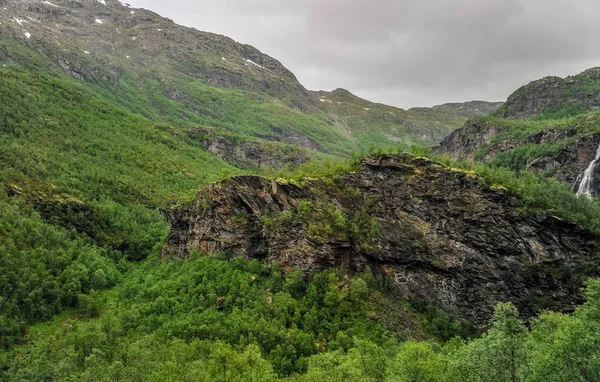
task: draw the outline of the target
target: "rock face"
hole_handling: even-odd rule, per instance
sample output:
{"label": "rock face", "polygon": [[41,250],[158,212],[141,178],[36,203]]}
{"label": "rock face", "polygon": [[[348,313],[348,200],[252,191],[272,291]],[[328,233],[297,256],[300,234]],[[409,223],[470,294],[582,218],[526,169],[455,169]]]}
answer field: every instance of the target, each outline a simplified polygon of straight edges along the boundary
{"label": "rock face", "polygon": [[571,109],[575,111],[596,110],[600,109],[600,93],[598,85],[600,80],[600,68],[591,68],[578,75],[565,78],[555,77],[548,77],[532,82],[513,93],[499,112],[499,116],[511,119],[529,119],[543,113],[552,112],[561,109]]}
{"label": "rock face", "polygon": [[[573,192],[577,191],[582,180],[582,175],[586,169],[594,159],[597,154],[598,148],[600,144],[600,134],[595,134],[584,136],[554,156],[538,158],[527,165],[527,170],[536,173],[546,172],[551,174],[556,178],[564,181],[572,185]],[[592,189],[590,196],[597,196],[600,192],[600,169],[597,165],[594,171],[591,187]]]}
{"label": "rock face", "polygon": [[227,162],[241,169],[262,168],[266,168],[279,169],[285,166],[296,168],[301,164],[310,161],[310,157],[306,151],[298,147],[281,145],[273,142],[247,141],[241,142],[223,137],[219,136],[210,138],[205,141],[205,146],[207,150],[218,158]]}
{"label": "rock face", "polygon": [[[516,138],[506,138],[503,134],[503,128],[494,121],[476,118],[469,121],[464,128],[455,131],[440,143],[437,152],[451,156],[455,160],[465,160],[491,162],[497,155],[529,145],[545,145],[549,146],[557,144],[564,146],[553,155],[547,156],[528,158],[525,169],[536,174],[546,174],[565,182],[572,186],[573,190],[577,191],[583,173],[596,156],[600,142],[600,133],[585,133],[599,122],[600,116],[592,115],[565,128],[557,128],[550,124],[544,128],[527,136]],[[594,181],[592,195],[600,194],[600,181]],[[600,179],[600,165],[596,175],[595,179]]]}
{"label": "rock face", "polygon": [[193,249],[209,253],[224,252],[249,258],[264,258],[282,263],[283,267],[310,270],[341,266],[350,272],[371,268],[375,272],[392,279],[401,297],[427,301],[478,325],[484,325],[497,301],[513,301],[527,317],[541,308],[569,310],[579,301],[578,287],[572,275],[590,275],[598,273],[600,237],[579,227],[544,214],[522,214],[519,201],[506,190],[487,186],[484,180],[470,173],[454,170],[437,163],[405,154],[366,157],[354,171],[325,179],[308,181],[302,185],[250,176],[232,178],[203,189],[193,203],[170,213],[171,231],[162,252],[163,257],[186,258]]}

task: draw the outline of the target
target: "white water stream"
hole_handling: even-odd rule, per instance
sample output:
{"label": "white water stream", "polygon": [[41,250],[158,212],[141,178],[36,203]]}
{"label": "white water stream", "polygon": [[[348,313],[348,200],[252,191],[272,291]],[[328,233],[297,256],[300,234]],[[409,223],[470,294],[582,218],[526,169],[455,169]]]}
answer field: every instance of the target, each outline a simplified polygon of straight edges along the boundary
{"label": "white water stream", "polygon": [[597,163],[600,158],[600,147],[599,145],[595,158],[590,163],[584,172],[580,177],[582,178],[577,191],[577,195],[584,195],[591,198],[594,191],[593,187],[594,179],[594,170]]}

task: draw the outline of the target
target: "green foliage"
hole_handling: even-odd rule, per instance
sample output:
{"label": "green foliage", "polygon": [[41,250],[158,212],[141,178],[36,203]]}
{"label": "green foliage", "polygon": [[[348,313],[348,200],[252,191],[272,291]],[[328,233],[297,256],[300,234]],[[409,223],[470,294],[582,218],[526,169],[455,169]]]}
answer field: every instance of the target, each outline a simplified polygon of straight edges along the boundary
{"label": "green foliage", "polygon": [[80,306],[88,296],[82,295],[94,289],[98,290],[114,286],[120,278],[120,274],[113,259],[119,260],[120,254],[110,253],[93,245],[88,241],[64,229],[48,224],[30,207],[18,199],[7,198],[6,194],[0,192],[0,236],[1,240],[0,251],[0,310],[2,318],[0,322],[0,346],[6,348],[21,341],[27,324],[48,319],[65,308]]}
{"label": "green foliage", "polygon": [[[200,372],[208,380],[242,380],[245,376],[254,375],[255,380],[272,380],[275,374],[283,376],[305,371],[308,359],[317,352],[352,347],[364,340],[382,344],[390,338],[377,322],[368,317],[370,292],[365,281],[359,278],[352,281],[332,271],[313,274],[308,281],[298,271],[282,277],[277,268],[255,260],[231,259],[196,255],[188,262],[149,260],[132,272],[117,289],[116,304],[103,302],[103,297],[95,293],[80,297],[79,312],[87,317],[97,317],[88,321],[68,320],[50,336],[39,340],[35,347],[28,347],[29,356],[16,351],[5,375],[7,379],[42,380],[49,377],[58,381],[68,377],[86,378],[85,376],[102,375],[105,367],[111,376],[120,375],[123,380],[147,380],[169,375],[177,380],[192,372]],[[191,367],[176,368],[184,362],[176,357],[178,351]],[[41,358],[47,361],[40,365]]]}

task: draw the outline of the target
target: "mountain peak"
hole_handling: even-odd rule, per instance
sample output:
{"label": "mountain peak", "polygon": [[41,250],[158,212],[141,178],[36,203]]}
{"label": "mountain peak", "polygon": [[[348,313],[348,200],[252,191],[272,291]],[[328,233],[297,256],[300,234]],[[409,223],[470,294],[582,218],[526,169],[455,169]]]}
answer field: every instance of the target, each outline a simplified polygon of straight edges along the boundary
{"label": "mountain peak", "polygon": [[[163,82],[185,77],[199,78],[214,86],[262,92],[287,101],[293,106],[304,110],[321,107],[320,103],[299,83],[293,73],[276,60],[252,46],[238,43],[227,37],[182,26],[149,10],[134,8],[118,0],[84,0],[22,1],[2,0],[0,11],[0,35],[25,42],[29,46],[49,57],[55,65],[76,78],[93,80],[91,73],[76,73],[86,69],[91,72],[98,71],[111,65],[116,67],[115,71],[135,71],[139,77],[152,77]],[[97,69],[89,69],[90,64]]]}

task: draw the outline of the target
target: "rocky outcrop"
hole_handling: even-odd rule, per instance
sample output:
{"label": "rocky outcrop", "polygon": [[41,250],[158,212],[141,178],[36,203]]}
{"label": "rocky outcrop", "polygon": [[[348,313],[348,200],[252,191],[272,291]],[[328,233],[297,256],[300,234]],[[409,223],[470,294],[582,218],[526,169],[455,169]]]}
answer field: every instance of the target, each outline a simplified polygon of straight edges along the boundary
{"label": "rocky outcrop", "polygon": [[[566,128],[559,128],[551,124],[537,132],[527,136],[516,138],[508,138],[503,131],[504,127],[495,120],[489,120],[476,118],[469,121],[464,128],[457,130],[443,140],[435,150],[439,153],[451,156],[455,160],[465,160],[491,162],[496,156],[511,150],[518,150],[521,146],[532,145],[549,145],[557,144],[565,146],[554,154],[547,156],[526,158],[523,168],[533,173],[553,177],[569,184],[576,191],[581,180],[581,176],[592,160],[596,157],[600,143],[600,133],[585,133],[593,128],[600,120],[600,115],[593,114],[582,118]],[[600,194],[600,182],[594,182],[592,195]],[[600,179],[600,167],[597,175],[596,179]]]}
{"label": "rocky outcrop", "polygon": [[528,318],[543,308],[570,310],[579,302],[577,277],[598,274],[600,237],[577,226],[542,213],[524,214],[517,199],[505,189],[493,187],[474,174],[445,167],[438,163],[404,154],[366,157],[354,171],[323,179],[309,180],[301,184],[250,176],[232,178],[204,189],[191,204],[175,210],[170,215],[171,230],[162,252],[163,258],[186,258],[191,251],[226,252],[233,255],[277,261],[286,269],[299,268],[306,271],[341,266],[349,272],[369,269],[394,281],[398,295],[404,298],[428,301],[478,325],[484,325],[497,301],[513,301]]}
{"label": "rocky outcrop", "polygon": [[555,77],[547,77],[530,83],[522,87],[512,94],[498,113],[501,117],[512,119],[530,119],[542,113],[554,112],[563,108],[568,115],[568,109],[575,111],[596,110],[600,109],[600,93],[598,85],[600,78],[600,68],[592,68],[578,75],[565,78]]}
{"label": "rocky outcrop", "polygon": [[205,141],[205,146],[207,150],[218,158],[227,162],[241,169],[262,168],[266,168],[279,169],[285,166],[295,168],[304,163],[310,161],[310,157],[306,151],[298,147],[282,145],[272,142],[250,141],[241,141],[220,136],[210,138]]}
{"label": "rocky outcrop", "polygon": [[[554,156],[538,158],[527,165],[527,170],[536,173],[548,173],[558,179],[571,184],[574,191],[578,189],[584,171],[597,154],[598,148],[600,145],[600,133],[584,136]],[[597,195],[600,191],[600,182],[596,182],[592,185],[593,191],[592,195]],[[600,179],[600,168],[595,171],[595,179]]]}
{"label": "rocky outcrop", "polygon": [[[496,136],[496,128],[482,119],[476,118],[468,121],[464,127],[455,131],[440,142],[439,146],[435,149],[436,151],[450,156],[454,159],[468,159],[473,160],[477,149],[484,145],[489,145]],[[511,143],[507,143],[505,147],[512,147]]]}

